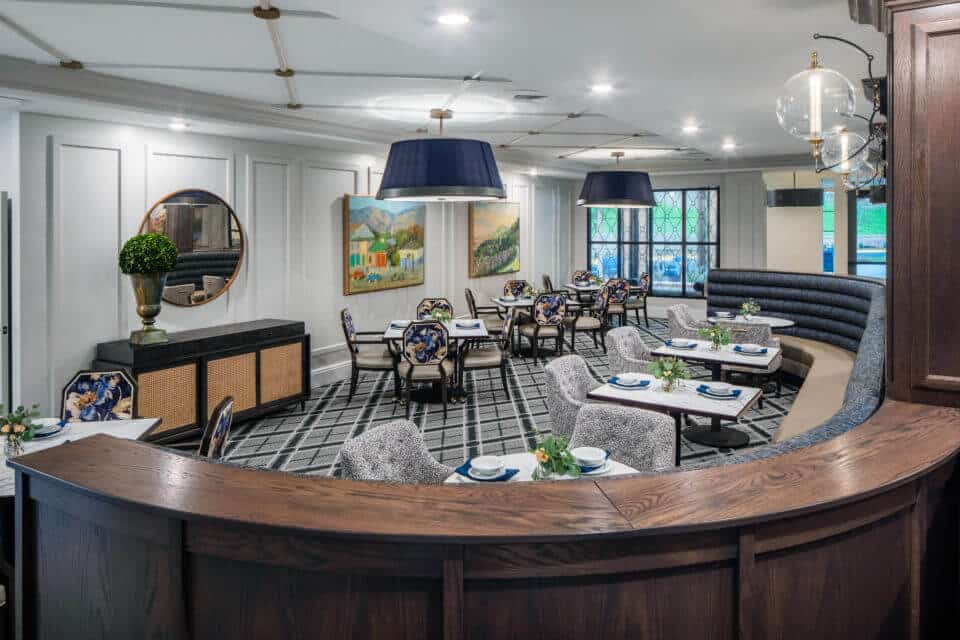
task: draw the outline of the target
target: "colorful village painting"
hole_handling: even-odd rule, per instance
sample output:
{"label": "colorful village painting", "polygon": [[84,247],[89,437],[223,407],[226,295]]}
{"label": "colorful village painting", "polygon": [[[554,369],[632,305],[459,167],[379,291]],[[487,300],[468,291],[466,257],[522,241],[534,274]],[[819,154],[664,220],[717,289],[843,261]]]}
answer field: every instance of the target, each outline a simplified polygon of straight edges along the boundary
{"label": "colorful village painting", "polygon": [[424,283],[424,236],[426,205],[422,202],[381,201],[372,197],[345,195],[343,209],[343,250],[344,295],[349,295],[418,285]]}

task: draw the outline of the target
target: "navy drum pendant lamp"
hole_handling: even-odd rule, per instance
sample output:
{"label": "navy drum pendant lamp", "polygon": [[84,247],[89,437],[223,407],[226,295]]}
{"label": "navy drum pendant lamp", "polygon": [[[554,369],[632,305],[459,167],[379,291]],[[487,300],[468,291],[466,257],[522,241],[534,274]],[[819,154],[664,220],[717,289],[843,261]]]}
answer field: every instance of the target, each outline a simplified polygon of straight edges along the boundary
{"label": "navy drum pendant lamp", "polygon": [[[651,207],[655,206],[654,196],[649,174],[645,172],[619,170],[591,172],[587,174],[578,202],[578,206],[595,207],[638,208]],[[612,156],[617,159],[618,166],[624,152],[612,152]]]}
{"label": "navy drum pendant lamp", "polygon": [[[383,200],[434,201],[457,201],[466,202],[505,199],[506,195],[490,144],[479,140],[437,137],[406,140],[392,143],[377,198]],[[452,117],[450,110],[433,110],[430,117],[439,118],[441,135],[443,119]]]}

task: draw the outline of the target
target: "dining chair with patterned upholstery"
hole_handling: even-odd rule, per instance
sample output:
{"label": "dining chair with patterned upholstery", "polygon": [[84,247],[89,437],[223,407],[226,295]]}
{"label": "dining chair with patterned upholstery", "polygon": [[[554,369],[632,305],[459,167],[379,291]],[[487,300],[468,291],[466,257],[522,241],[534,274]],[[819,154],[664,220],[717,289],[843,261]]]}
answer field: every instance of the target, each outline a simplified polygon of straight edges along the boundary
{"label": "dining chair with patterned upholstery", "polygon": [[602,385],[592,375],[584,359],[578,355],[569,355],[554,359],[544,367],[547,404],[547,408],[552,421],[552,434],[570,437],[574,431],[579,412],[587,403],[587,393]]}
{"label": "dining chair with patterned upholstery", "polygon": [[450,357],[449,346],[449,335],[446,327],[440,322],[429,320],[413,322],[404,330],[401,354],[403,358],[398,367],[399,376],[405,381],[406,401],[406,417],[409,418],[411,407],[411,391],[413,382],[439,382],[441,387],[444,420],[447,416],[448,392],[449,384],[455,380],[455,363]]}
{"label": "dining chair with patterned upholstery", "polygon": [[656,471],[674,468],[675,464],[676,430],[675,421],[665,414],[641,409],[610,404],[586,404],[579,410],[574,430],[569,443],[571,449],[583,446],[596,447],[610,452],[610,458],[640,471]]}
{"label": "dining chair with patterned upholstery", "polygon": [[566,318],[564,322],[566,327],[570,332],[570,342],[572,350],[576,350],[576,332],[589,332],[593,338],[594,346],[606,350],[605,334],[609,327],[607,314],[610,297],[610,288],[604,284],[597,293],[591,307],[580,307],[575,314]]}
{"label": "dining chair with patterned upholstery", "polygon": [[341,450],[341,475],[344,479],[381,481],[410,484],[440,484],[453,473],[453,469],[442,464],[431,455],[416,424],[407,420],[395,420],[375,427],[345,442]]}
{"label": "dining chair with patterned upholstery", "polygon": [[559,292],[554,287],[551,276],[547,274],[543,274],[542,279],[543,286],[546,293],[552,293]]}
{"label": "dining chair with patterned upholstery", "polygon": [[432,314],[436,311],[444,311],[453,317],[454,313],[453,305],[445,298],[423,298],[416,308],[416,316],[417,320],[425,320],[432,319]]}
{"label": "dining chair with patterned upholstery", "polygon": [[508,280],[504,283],[503,290],[503,295],[511,295],[517,297],[522,296],[524,290],[529,287],[528,281],[521,279],[514,280]]}
{"label": "dining chair with patterned upholstery", "polygon": [[538,358],[539,345],[542,340],[551,338],[555,339],[555,349],[558,354],[563,354],[564,322],[566,315],[566,297],[562,294],[553,293],[539,295],[534,302],[532,320],[519,326],[519,332],[521,336],[527,338],[531,345],[533,359]]}
{"label": "dining chair with patterned upholstery", "polygon": [[77,372],[63,389],[61,397],[61,420],[72,422],[94,422],[131,419],[134,415],[137,389],[136,384],[126,371],[118,369],[97,371],[85,370]]}
{"label": "dining chair with patterned upholstery", "polygon": [[[780,347],[780,340],[773,335],[771,327],[766,324],[755,322],[719,321],[716,325],[727,329],[731,332],[730,344],[756,344],[768,347]],[[776,396],[780,397],[782,393],[782,352],[771,361],[769,366],[763,369],[759,369],[734,365],[723,365],[720,372],[725,379],[731,373],[741,374],[749,377],[754,380],[763,381],[772,380],[776,385]],[[763,408],[763,395],[761,394],[758,404],[759,408]],[[755,386],[763,387],[764,383]]]}
{"label": "dining chair with patterned upholstery", "polygon": [[618,316],[620,326],[626,325],[626,302],[629,295],[630,287],[629,283],[626,279],[618,278],[611,278],[605,283],[610,289],[610,299],[607,312],[608,317],[613,316]]}
{"label": "dining chair with patterned upholstery", "polygon": [[233,410],[234,400],[233,396],[227,396],[214,408],[204,429],[197,455],[203,457],[215,460],[219,460],[223,457],[229,437],[233,419]]}
{"label": "dining chair with patterned upholstery", "polygon": [[510,359],[512,334],[516,316],[515,309],[507,312],[507,317],[503,325],[503,332],[495,339],[467,341],[461,351],[460,359],[458,388],[462,391],[465,371],[472,371],[499,368],[504,392],[509,400],[510,394],[507,376],[507,370]]}
{"label": "dining chair with patterned upholstery", "polygon": [[488,333],[492,335],[498,335],[502,333],[504,320],[503,312],[497,306],[481,306],[477,305],[475,293],[469,288],[465,288],[465,297],[470,314],[472,318],[483,320]]}
{"label": "dining chair with patterned upholstery", "polygon": [[679,304],[670,307],[666,310],[668,321],[670,338],[674,338],[691,339],[695,340],[702,339],[699,334],[699,329],[712,326],[706,321],[699,321],[694,318],[689,307],[685,304]]}
{"label": "dining chair with patterned upholstery", "polygon": [[[369,371],[381,373],[385,371],[392,371],[394,380],[394,395],[399,398],[400,392],[400,383],[397,365],[397,359],[387,346],[383,342],[383,331],[360,331],[356,330],[352,315],[348,309],[344,308],[341,312],[341,322],[347,347],[351,357],[351,373],[348,403],[351,401],[357,390],[360,372]],[[362,349],[367,344],[370,348]]]}
{"label": "dining chair with patterned upholstery", "polygon": [[647,307],[647,297],[649,293],[650,285],[650,273],[643,273],[639,276],[637,285],[631,285],[629,289],[629,295],[625,302],[625,307],[626,313],[634,309],[637,325],[640,321],[639,311],[643,309],[644,317],[644,322],[647,328],[649,328],[649,323]]}
{"label": "dining chair with patterned upholstery", "polygon": [[614,374],[623,373],[648,373],[649,366],[653,359],[652,351],[644,342],[638,328],[630,326],[613,328],[605,334],[604,340],[609,358],[610,372]]}

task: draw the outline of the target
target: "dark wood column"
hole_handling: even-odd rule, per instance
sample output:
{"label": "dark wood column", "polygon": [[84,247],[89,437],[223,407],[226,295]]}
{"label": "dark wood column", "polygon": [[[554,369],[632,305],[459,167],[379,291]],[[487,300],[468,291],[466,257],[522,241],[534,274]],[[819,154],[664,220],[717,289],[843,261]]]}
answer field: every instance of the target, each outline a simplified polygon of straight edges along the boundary
{"label": "dark wood column", "polygon": [[889,232],[891,290],[888,294],[889,316],[887,375],[889,395],[895,399],[960,407],[960,241],[960,111],[960,2],[887,0],[893,32],[889,74],[893,108],[892,137],[892,174],[889,195],[892,205]]}

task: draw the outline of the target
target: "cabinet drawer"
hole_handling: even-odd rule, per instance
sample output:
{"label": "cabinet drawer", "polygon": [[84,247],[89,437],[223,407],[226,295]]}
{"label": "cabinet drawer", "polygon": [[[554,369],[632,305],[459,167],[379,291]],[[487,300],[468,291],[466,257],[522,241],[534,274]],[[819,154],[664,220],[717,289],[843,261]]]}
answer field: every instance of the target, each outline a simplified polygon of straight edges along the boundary
{"label": "cabinet drawer", "polygon": [[260,403],[264,404],[283,399],[301,395],[303,391],[303,342],[297,342],[264,349],[260,351]]}
{"label": "cabinet drawer", "polygon": [[198,425],[197,406],[197,363],[189,364],[139,373],[137,377],[138,389],[137,416],[162,418],[162,422],[152,435],[175,429]]}
{"label": "cabinet drawer", "polygon": [[256,389],[256,353],[252,352],[233,356],[207,360],[206,371],[206,392],[207,419],[213,410],[225,397],[230,396],[234,397],[234,412],[238,413],[244,411],[255,408],[257,404]]}

